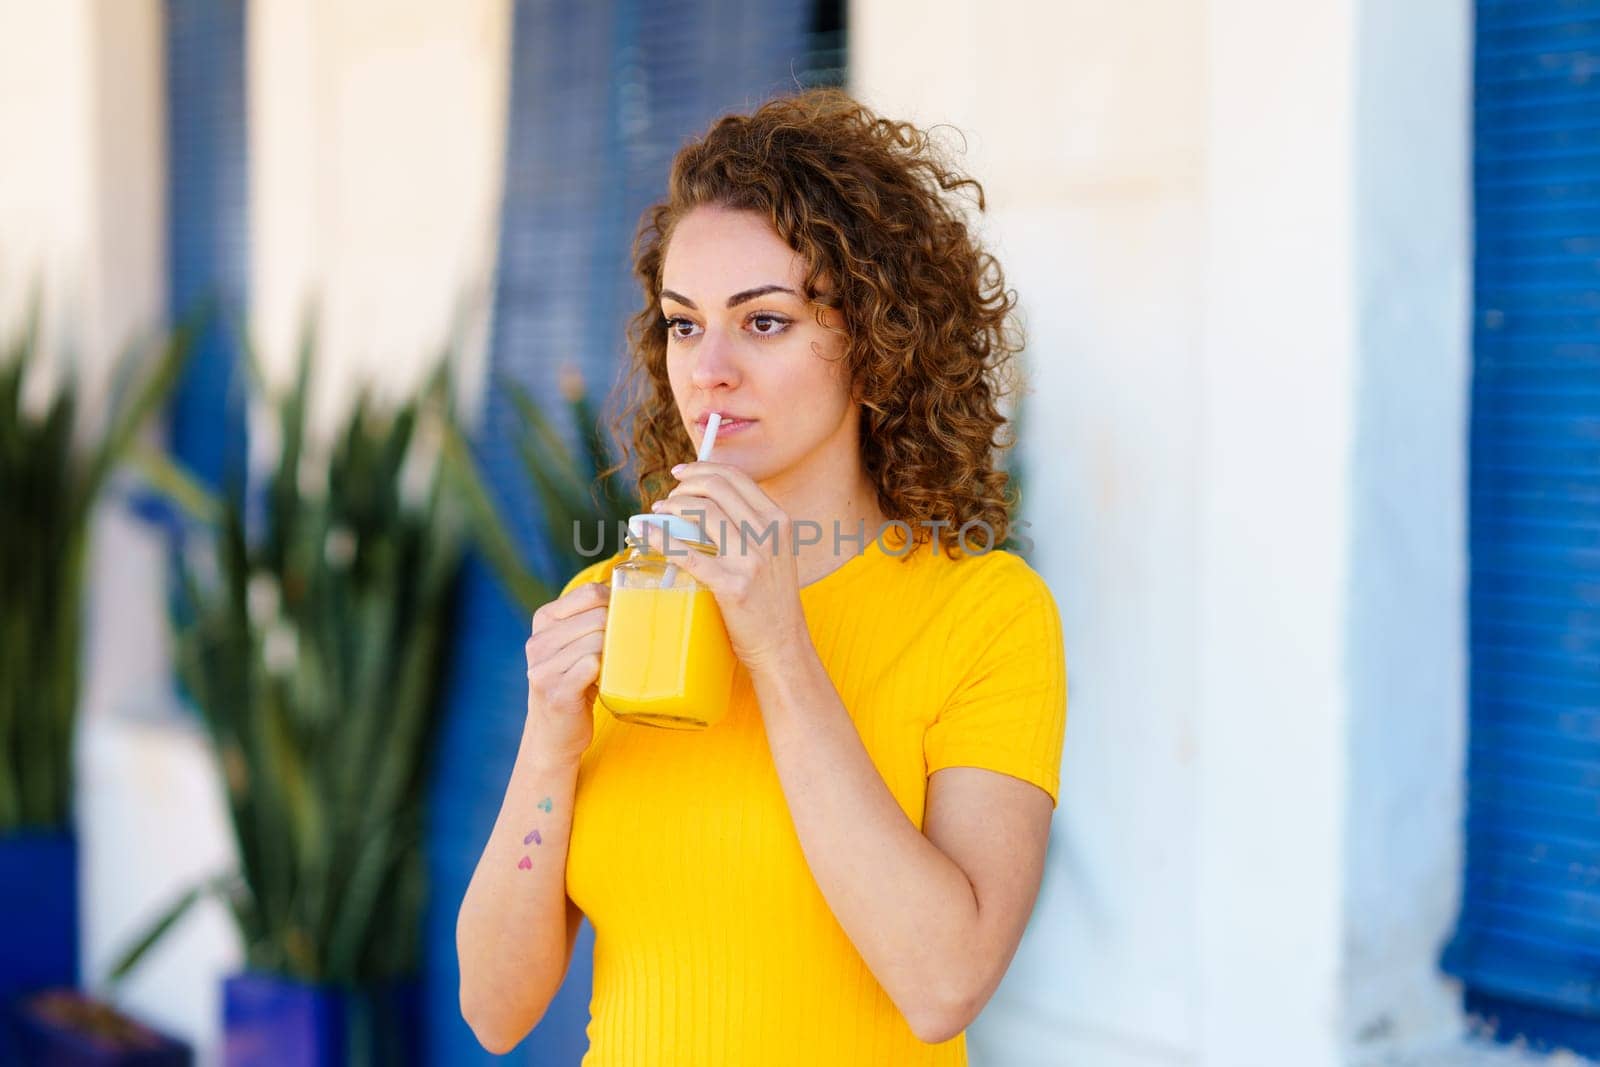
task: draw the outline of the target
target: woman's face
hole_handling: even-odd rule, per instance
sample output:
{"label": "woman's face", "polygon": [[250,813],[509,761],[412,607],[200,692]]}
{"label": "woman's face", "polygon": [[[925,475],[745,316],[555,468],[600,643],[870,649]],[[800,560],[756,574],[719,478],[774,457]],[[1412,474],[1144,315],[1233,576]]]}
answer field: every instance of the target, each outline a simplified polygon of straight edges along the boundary
{"label": "woman's face", "polygon": [[[857,408],[850,395],[843,335],[821,326],[803,294],[806,265],[758,213],[700,206],[681,219],[671,234],[663,264],[661,310],[667,322],[667,370],[679,414],[698,452],[710,411],[724,415],[712,459],[737,466],[759,483],[815,478],[852,479],[859,465]],[[835,329],[843,327],[840,313],[829,309],[823,321]]]}

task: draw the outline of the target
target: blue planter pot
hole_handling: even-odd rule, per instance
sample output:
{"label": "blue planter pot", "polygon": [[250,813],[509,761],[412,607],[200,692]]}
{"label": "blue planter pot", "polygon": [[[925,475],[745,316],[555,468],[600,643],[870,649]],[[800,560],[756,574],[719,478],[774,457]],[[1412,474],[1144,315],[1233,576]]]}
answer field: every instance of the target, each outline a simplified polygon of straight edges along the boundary
{"label": "blue planter pot", "polygon": [[10,1002],[19,994],[48,987],[70,987],[77,984],[78,932],[78,869],[76,836],[69,832],[25,833],[0,836],[0,943],[6,946],[0,954],[0,999]]}
{"label": "blue planter pot", "polygon": [[76,835],[64,832],[29,832],[0,835],[0,1053],[0,1065],[17,1059],[12,1047],[11,1007],[23,994],[50,987],[73,987],[78,980],[78,867]]}
{"label": "blue planter pot", "polygon": [[311,985],[274,975],[243,973],[224,980],[225,1064],[229,1067],[391,1067],[412,1067],[419,1063],[421,1003],[419,981],[357,988]]}
{"label": "blue planter pot", "polygon": [[61,990],[21,999],[14,1008],[17,1063],[35,1067],[192,1067],[193,1055],[188,1045],[159,1033],[75,991]]}

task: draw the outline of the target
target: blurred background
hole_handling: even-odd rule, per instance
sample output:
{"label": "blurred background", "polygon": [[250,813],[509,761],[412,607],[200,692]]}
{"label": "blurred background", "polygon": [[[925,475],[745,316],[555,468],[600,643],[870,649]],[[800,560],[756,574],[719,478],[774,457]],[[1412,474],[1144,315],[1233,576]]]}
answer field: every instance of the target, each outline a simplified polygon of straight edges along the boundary
{"label": "blurred background", "polygon": [[[0,875],[0,992],[13,1002],[15,1048],[165,1049],[200,1063],[487,1063],[456,1004],[454,915],[507,780],[523,717],[527,614],[579,566],[552,529],[597,505],[585,489],[607,453],[595,430],[622,359],[631,236],[678,146],[718,115],[806,85],[843,85],[885,115],[936,125],[989,195],[980,229],[1020,295],[1030,379],[1019,459],[1032,552],[1063,613],[1072,689],[1061,792],[1043,891],[1007,980],[969,1034],[973,1063],[995,1067],[1363,1067],[1561,1061],[1600,1052],[1600,0],[948,0],[511,2],[507,0],[0,0]],[[586,1044],[588,930],[560,999],[510,1061],[575,1064]],[[598,503],[626,514],[626,486],[608,485]]]}

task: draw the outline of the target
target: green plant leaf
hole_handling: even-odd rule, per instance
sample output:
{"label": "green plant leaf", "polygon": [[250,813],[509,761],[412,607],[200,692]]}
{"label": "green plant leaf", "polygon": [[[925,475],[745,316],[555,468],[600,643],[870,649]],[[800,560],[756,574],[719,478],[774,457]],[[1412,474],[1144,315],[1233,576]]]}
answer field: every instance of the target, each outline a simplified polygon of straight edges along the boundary
{"label": "green plant leaf", "polygon": [[24,409],[24,384],[43,358],[37,288],[20,332],[4,343],[6,358],[0,369],[0,499],[7,506],[6,522],[0,524],[0,716],[0,832],[26,828],[55,829],[70,822],[73,799],[73,741],[77,722],[84,585],[92,510],[109,477],[123,461],[142,428],[168,394],[191,351],[193,319],[159,344],[126,349],[112,367],[109,409],[97,434],[84,446],[75,445],[80,414],[79,382],[68,368],[43,412]]}
{"label": "green plant leaf", "polygon": [[237,893],[241,887],[237,874],[227,872],[210,876],[192,885],[177,897],[139,934],[120,955],[107,976],[108,984],[115,986],[132,973],[145,957],[178,923],[205,896],[214,896],[225,899]]}
{"label": "green plant leaf", "polygon": [[443,431],[442,461],[448,476],[465,508],[465,518],[485,559],[521,606],[530,614],[551,598],[549,588],[523,564],[508,527],[479,475],[468,444],[457,427],[449,425]]}
{"label": "green plant leaf", "polygon": [[123,457],[142,426],[171,392],[193,352],[195,341],[211,313],[209,305],[204,305],[185,319],[164,343],[163,350],[141,384],[114,409],[106,435],[92,456],[82,490],[82,507],[91,506],[109,472]]}
{"label": "green plant leaf", "polygon": [[151,486],[196,521],[213,526],[221,513],[221,502],[197,477],[179,462],[154,447],[141,445],[134,448],[129,457],[130,466],[139,472]]}
{"label": "green plant leaf", "polygon": [[505,378],[502,386],[508,393],[522,421],[522,439],[526,447],[525,455],[537,456],[537,462],[530,464],[530,470],[536,469],[569,500],[586,494],[587,482],[579,470],[577,461],[558,432],[538,404],[520,383]]}

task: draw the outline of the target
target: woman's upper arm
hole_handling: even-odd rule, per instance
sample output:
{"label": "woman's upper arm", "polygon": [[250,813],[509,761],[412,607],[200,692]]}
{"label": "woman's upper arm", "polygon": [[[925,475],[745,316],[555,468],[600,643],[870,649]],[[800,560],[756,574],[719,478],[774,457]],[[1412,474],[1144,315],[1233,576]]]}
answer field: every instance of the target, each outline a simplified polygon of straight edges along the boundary
{"label": "woman's upper arm", "polygon": [[923,834],[966,874],[977,902],[977,935],[973,942],[973,986],[969,991],[971,1016],[975,1017],[993,994],[1014,955],[1032,911],[1042,879],[1053,806],[1051,796],[1038,786],[1010,775],[974,767],[958,766],[938,770],[929,776]]}

